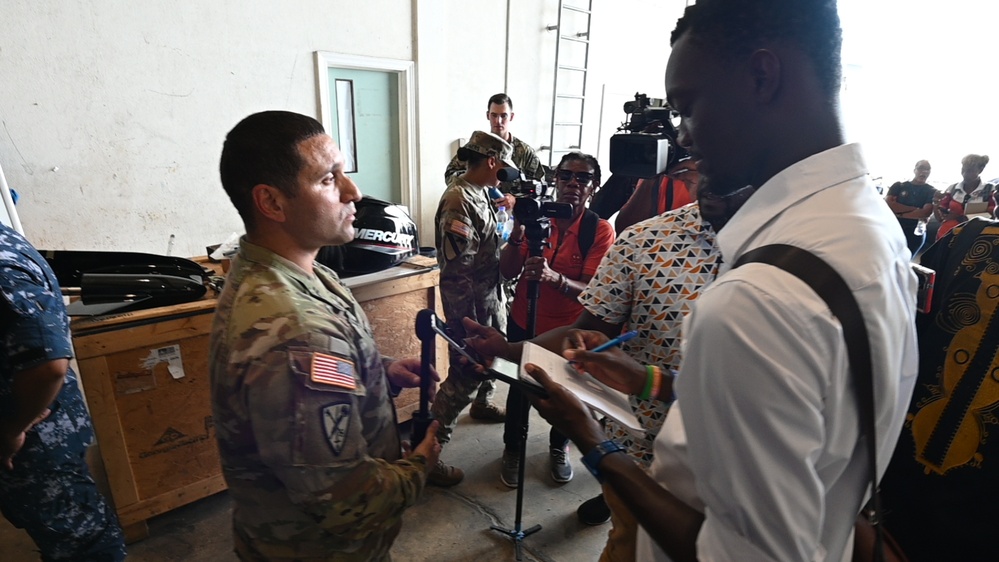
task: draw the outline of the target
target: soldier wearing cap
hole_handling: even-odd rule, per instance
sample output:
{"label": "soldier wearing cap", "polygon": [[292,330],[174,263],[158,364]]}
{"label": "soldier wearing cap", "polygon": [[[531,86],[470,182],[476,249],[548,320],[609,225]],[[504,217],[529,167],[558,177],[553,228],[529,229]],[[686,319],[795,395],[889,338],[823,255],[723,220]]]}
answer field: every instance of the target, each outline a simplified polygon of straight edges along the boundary
{"label": "soldier wearing cap", "polygon": [[223,186],[244,221],[246,232],[219,299],[212,328],[209,359],[214,420],[224,475],[234,504],[233,519],[235,551],[242,560],[321,560],[354,561],[388,560],[390,546],[400,531],[402,512],[420,497],[429,468],[435,466],[440,449],[433,424],[426,438],[409,455],[403,455],[390,389],[419,385],[419,359],[393,361],[380,355],[364,312],[333,271],[313,261],[320,246],[344,244],[353,238],[354,203],[362,197],[357,187],[344,173],[344,157],[316,119],[288,112],[272,111],[249,115],[227,135],[219,167]]}
{"label": "soldier wearing cap", "polygon": [[[545,180],[545,171],[533,148],[520,139],[512,135],[509,130],[509,124],[514,120],[513,103],[508,94],[500,93],[490,97],[487,106],[487,118],[490,123],[490,132],[504,140],[512,146],[512,163],[528,177],[537,180]],[[467,169],[467,164],[457,153],[452,159],[445,171],[445,182],[449,184]],[[512,202],[507,198],[504,203],[508,208],[512,208]],[[501,183],[501,191],[507,194],[507,190]]]}
{"label": "soldier wearing cap", "polygon": [[[499,263],[501,241],[496,231],[496,215],[487,193],[488,188],[500,184],[496,173],[503,167],[516,167],[512,159],[513,147],[497,135],[477,130],[458,152],[458,157],[468,163],[468,169],[452,181],[442,196],[435,216],[437,257],[440,268],[440,287],[443,306],[448,327],[461,338],[466,334],[461,319],[467,317],[505,332],[506,311],[503,301]],[[442,384],[431,410],[439,424],[438,439],[443,444],[449,441],[459,413],[471,402],[473,393],[479,391],[471,409],[492,410],[500,421],[504,418],[501,410],[488,402],[494,388],[494,381],[481,381],[471,367],[460,363],[458,354],[451,351],[448,376]],[[461,470],[439,461],[427,480],[432,484],[446,486],[457,484],[464,477]]]}

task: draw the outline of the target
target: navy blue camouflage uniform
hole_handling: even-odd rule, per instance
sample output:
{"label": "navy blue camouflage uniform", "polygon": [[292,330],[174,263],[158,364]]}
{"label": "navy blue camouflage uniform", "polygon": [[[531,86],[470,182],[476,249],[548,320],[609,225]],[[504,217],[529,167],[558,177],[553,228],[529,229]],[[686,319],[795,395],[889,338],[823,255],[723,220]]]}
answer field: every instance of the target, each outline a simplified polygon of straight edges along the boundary
{"label": "navy blue camouflage uniform", "polygon": [[[46,418],[27,431],[23,447],[13,457],[13,472],[0,467],[0,511],[13,525],[26,531],[38,546],[43,560],[116,561],[125,559],[124,539],[114,511],[100,494],[84,460],[87,447],[93,440],[93,429],[72,369],[68,369],[64,383]],[[11,415],[14,406],[11,386],[14,374],[37,366],[47,361],[72,357],[68,320],[57,280],[42,256],[17,232],[0,223],[0,387],[0,417]]]}

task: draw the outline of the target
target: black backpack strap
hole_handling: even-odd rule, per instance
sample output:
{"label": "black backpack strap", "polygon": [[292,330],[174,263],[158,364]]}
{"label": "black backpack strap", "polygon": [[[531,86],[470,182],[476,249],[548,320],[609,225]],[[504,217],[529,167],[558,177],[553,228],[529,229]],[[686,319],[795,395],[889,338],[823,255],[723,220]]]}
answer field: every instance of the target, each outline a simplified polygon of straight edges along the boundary
{"label": "black backpack strap", "polygon": [[579,231],[579,237],[578,241],[582,257],[585,259],[595,239],[595,234],[600,217],[594,212],[588,209],[584,209],[583,215]]}
{"label": "black backpack strap", "polygon": [[861,310],[849,287],[837,271],[820,258],[809,252],[791,245],[775,244],[760,247],[745,253],[734,263],[733,268],[752,262],[765,263],[779,268],[797,277],[810,286],[825,303],[840,322],[843,330],[851,372],[854,376],[862,431],[868,436],[868,450],[872,503],[874,515],[871,521],[877,532],[875,553],[883,554],[883,534],[880,522],[881,507],[877,492],[876,452],[877,448],[874,415],[874,387],[871,354],[868,335]]}

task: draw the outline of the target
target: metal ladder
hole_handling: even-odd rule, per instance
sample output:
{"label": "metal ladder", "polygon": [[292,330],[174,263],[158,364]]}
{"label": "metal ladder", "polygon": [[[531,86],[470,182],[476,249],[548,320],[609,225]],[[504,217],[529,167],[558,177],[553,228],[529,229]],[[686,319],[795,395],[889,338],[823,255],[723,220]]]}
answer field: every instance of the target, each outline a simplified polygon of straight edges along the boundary
{"label": "metal ladder", "polygon": [[[547,30],[557,32],[555,55],[552,116],[549,143],[549,167],[555,166],[563,154],[580,149],[582,141],[590,42],[590,31],[592,20],[592,0],[585,0],[586,8],[581,7],[584,2],[580,1],[568,4],[563,0],[559,0],[557,25],[547,26]],[[566,31],[562,29],[563,23],[570,18],[562,18],[566,12],[582,15],[573,17],[573,22],[577,24],[585,19],[585,30]],[[570,62],[578,62],[582,50],[582,66],[565,63],[566,53],[563,48],[563,42],[569,42],[570,46],[575,45],[574,53],[569,53]],[[556,144],[556,133],[573,129],[576,135],[558,135],[559,140],[567,138],[574,139],[574,142]],[[570,76],[578,77],[581,81],[571,81]],[[559,111],[567,107],[571,108],[567,111]],[[578,106],[578,112],[574,110],[574,106]]]}

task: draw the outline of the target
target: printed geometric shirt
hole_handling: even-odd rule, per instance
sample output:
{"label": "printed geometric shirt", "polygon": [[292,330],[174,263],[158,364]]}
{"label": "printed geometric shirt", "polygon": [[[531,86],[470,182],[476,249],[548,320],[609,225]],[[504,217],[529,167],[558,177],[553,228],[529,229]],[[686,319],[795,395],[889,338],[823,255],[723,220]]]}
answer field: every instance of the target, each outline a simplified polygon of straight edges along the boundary
{"label": "printed geometric shirt", "polygon": [[[663,368],[678,368],[680,364],[680,337],[682,321],[705,285],[711,282],[717,273],[719,253],[711,226],[701,221],[698,204],[694,203],[638,223],[627,229],[617,239],[579,299],[588,312],[608,323],[621,324],[623,330],[638,330],[638,336],[622,345],[622,350],[638,362]],[[631,405],[645,433],[636,436],[611,419],[607,420],[606,433],[623,445],[633,457],[647,466],[652,460],[652,445],[665,419],[670,404],[656,400],[644,400],[630,395]]]}

